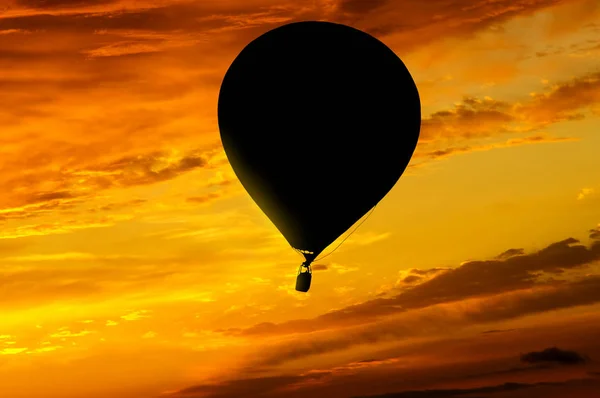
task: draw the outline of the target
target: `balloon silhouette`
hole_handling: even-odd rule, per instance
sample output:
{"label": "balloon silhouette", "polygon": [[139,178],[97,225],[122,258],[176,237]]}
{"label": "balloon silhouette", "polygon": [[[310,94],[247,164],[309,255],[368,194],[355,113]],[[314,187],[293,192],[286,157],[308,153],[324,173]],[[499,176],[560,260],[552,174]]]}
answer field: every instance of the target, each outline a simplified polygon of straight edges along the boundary
{"label": "balloon silhouette", "polygon": [[222,144],[234,172],[250,196],[274,224],[292,247],[301,252],[306,260],[300,268],[296,290],[307,291],[310,286],[310,265],[320,253],[377,204],[393,187],[405,170],[416,147],[420,132],[421,112],[418,90],[408,70],[398,56],[383,43],[365,32],[340,24],[316,21],[306,21],[283,25],[265,33],[248,44],[233,61],[223,78],[218,101],[218,120]]}

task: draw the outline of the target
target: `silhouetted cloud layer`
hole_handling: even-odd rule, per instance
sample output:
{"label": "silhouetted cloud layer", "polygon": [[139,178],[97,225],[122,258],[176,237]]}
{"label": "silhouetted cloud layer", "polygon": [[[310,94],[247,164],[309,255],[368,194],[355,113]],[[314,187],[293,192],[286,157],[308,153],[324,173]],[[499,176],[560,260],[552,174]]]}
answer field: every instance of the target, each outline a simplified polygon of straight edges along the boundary
{"label": "silhouetted cloud layer", "polygon": [[[587,247],[574,238],[569,238],[550,245],[536,252],[526,254],[520,249],[509,249],[494,259],[478,261],[471,261],[453,269],[412,270],[413,275],[408,276],[410,283],[419,282],[417,277],[429,273],[439,273],[432,278],[412,287],[405,287],[392,298],[379,298],[328,313],[310,320],[295,320],[280,324],[265,323],[243,330],[230,330],[229,333],[249,336],[306,332],[371,322],[382,317],[439,304],[453,302],[470,298],[487,296],[536,287],[548,287],[544,290],[532,291],[524,296],[522,301],[500,306],[495,310],[475,315],[482,320],[492,320],[540,311],[577,305],[594,303],[600,300],[600,279],[592,275],[584,279],[571,281],[561,281],[557,279],[567,270],[587,266],[600,259],[600,241],[594,241]],[[552,278],[544,283],[539,279],[544,276]]]}
{"label": "silhouetted cloud layer", "polygon": [[570,380],[566,382],[552,382],[526,383],[506,383],[499,385],[465,389],[448,389],[426,390],[417,390],[392,393],[388,393],[381,395],[357,396],[351,398],[453,398],[451,397],[463,398],[467,397],[472,398],[478,398],[493,397],[499,393],[533,389],[541,387],[568,387],[572,385],[583,385],[596,386],[600,385],[596,379],[589,378],[585,379]]}
{"label": "silhouetted cloud layer", "polygon": [[520,359],[522,362],[534,364],[548,362],[550,362],[567,365],[581,364],[587,362],[589,359],[574,351],[563,350],[556,347],[553,347],[542,350],[544,351],[534,351],[521,355]]}

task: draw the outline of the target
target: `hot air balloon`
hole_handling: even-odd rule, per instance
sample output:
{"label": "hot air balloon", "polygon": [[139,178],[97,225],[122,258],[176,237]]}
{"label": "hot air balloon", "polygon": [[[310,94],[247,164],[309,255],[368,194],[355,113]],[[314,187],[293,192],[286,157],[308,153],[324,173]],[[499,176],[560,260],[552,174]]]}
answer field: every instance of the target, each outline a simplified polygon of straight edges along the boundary
{"label": "hot air balloon", "polygon": [[250,42],[232,62],[223,79],[218,100],[218,121],[221,139],[227,157],[237,177],[247,192],[292,247],[303,254],[305,261],[300,267],[295,290],[306,292],[310,286],[312,272],[310,266],[320,253],[378,204],[397,182],[408,165],[419,138],[421,115],[420,101],[416,84],[401,59],[383,43],[369,34],[342,24],[318,21],[305,21],[286,24],[269,31]]}

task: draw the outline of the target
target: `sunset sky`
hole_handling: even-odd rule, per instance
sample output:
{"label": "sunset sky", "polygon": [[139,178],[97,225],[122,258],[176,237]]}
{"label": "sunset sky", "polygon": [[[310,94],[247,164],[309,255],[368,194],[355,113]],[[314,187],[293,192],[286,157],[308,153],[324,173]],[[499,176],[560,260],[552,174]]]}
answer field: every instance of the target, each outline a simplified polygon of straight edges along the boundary
{"label": "sunset sky", "polygon": [[[359,397],[396,393],[394,397],[597,398],[600,385],[600,2],[594,0],[83,0],[1,0],[0,23],[0,398],[108,398]],[[312,289],[305,295],[294,290],[296,272],[301,259],[243,190],[226,159],[219,138],[216,107],[221,80],[230,63],[251,39],[282,24],[302,20],[323,20],[344,23],[369,32],[393,49],[407,65],[420,91],[423,118],[420,141],[408,170],[371,216],[336,252],[315,266]]]}

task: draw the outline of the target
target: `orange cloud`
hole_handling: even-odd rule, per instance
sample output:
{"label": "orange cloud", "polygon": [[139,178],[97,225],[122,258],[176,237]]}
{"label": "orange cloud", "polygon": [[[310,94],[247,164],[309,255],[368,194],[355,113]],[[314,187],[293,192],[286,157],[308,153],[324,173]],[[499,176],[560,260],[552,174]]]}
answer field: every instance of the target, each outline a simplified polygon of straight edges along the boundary
{"label": "orange cloud", "polygon": [[[479,98],[467,97],[452,110],[438,111],[422,121],[422,137],[425,142],[436,139],[457,138],[479,138],[508,133],[529,132],[541,129],[551,124],[571,120],[580,120],[591,107],[600,101],[600,72],[591,74],[557,84],[546,91],[532,96],[523,102],[513,104],[488,98]],[[544,141],[540,136],[539,141]]]}

